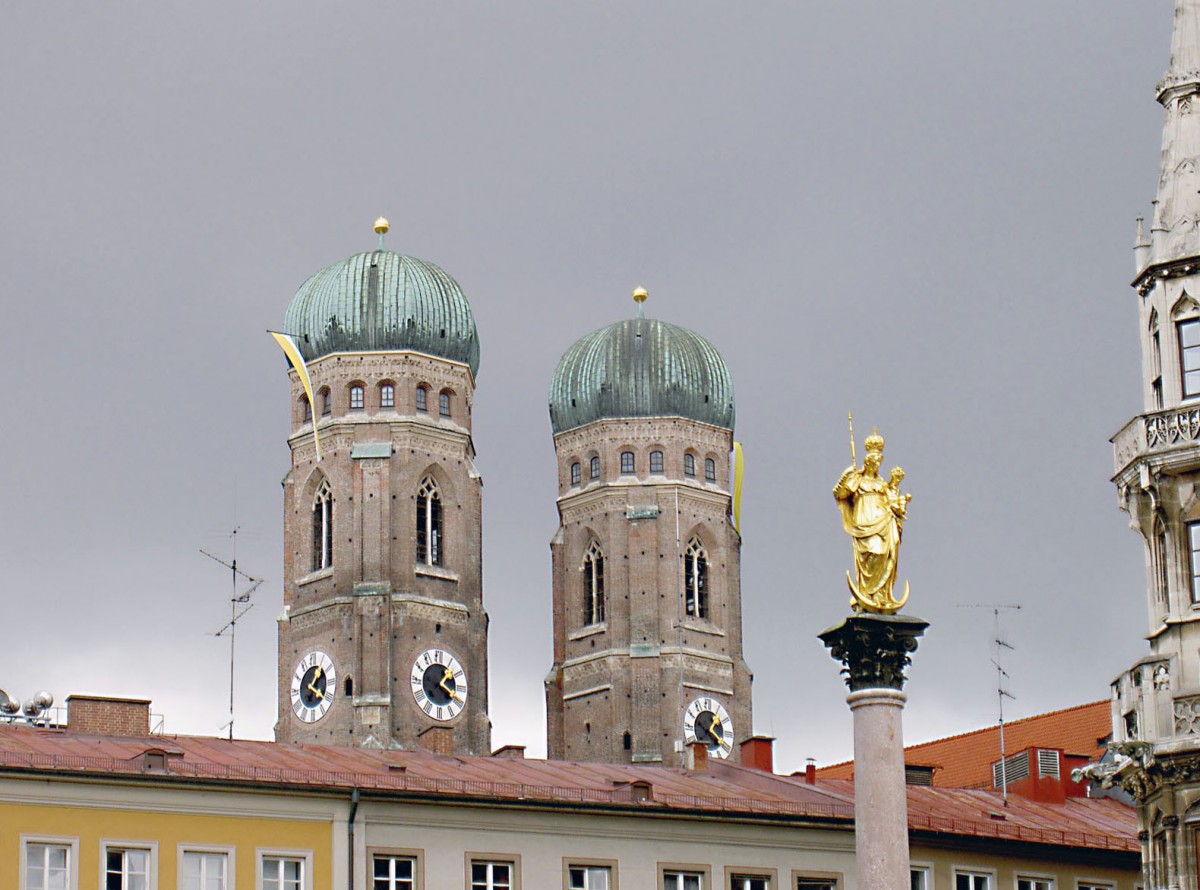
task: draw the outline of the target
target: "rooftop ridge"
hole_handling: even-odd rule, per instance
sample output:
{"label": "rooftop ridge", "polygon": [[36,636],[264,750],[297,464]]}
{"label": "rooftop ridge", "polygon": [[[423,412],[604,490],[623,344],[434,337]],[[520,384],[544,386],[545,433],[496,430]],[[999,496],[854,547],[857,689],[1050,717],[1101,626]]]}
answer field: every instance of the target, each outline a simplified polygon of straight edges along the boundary
{"label": "rooftop ridge", "polygon": [[[1005,730],[1011,730],[1034,721],[1050,718],[1081,710],[1097,708],[1101,706],[1107,711],[1111,703],[1106,699],[1095,701],[1046,712],[1015,720],[1005,722]],[[972,730],[915,743],[905,745],[905,760],[908,761],[908,756],[911,752],[934,745],[973,737],[988,733],[998,732],[998,725],[989,725]],[[818,774],[823,770],[829,770],[853,764],[853,759],[841,761],[818,768]]]}

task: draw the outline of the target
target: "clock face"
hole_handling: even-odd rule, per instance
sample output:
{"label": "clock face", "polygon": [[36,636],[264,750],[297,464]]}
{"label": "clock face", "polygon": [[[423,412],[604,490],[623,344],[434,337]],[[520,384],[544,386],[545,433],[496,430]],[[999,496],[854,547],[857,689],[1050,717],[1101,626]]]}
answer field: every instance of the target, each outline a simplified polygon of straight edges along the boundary
{"label": "clock face", "polygon": [[299,719],[306,723],[312,723],[322,718],[329,709],[336,695],[336,670],[332,660],[326,653],[315,651],[303,657],[298,664],[293,674],[291,685],[291,701],[294,712]]}
{"label": "clock face", "polygon": [[427,649],[416,658],[411,671],[411,687],[415,701],[425,714],[435,720],[444,722],[454,719],[462,710],[465,705],[468,693],[467,680],[465,671],[457,659],[447,651],[440,649]]}
{"label": "clock face", "polygon": [[724,706],[716,700],[708,697],[700,697],[693,700],[686,709],[684,719],[684,738],[687,745],[698,741],[706,744],[711,755],[725,759],[731,753],[734,740],[734,730],[730,716]]}

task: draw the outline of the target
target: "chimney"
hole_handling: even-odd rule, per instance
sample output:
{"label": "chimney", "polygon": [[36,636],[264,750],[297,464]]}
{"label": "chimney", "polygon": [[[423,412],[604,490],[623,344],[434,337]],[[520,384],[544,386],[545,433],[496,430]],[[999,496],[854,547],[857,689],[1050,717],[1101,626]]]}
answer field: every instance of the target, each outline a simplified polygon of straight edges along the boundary
{"label": "chimney", "polygon": [[698,772],[706,772],[708,769],[709,751],[706,743],[701,741],[696,741],[688,744],[686,761],[688,769]]}
{"label": "chimney", "polygon": [[757,735],[746,739],[740,746],[740,761],[743,766],[773,774],[773,737]]}
{"label": "chimney", "polygon": [[491,756],[495,758],[514,759],[523,760],[525,757],[526,746],[520,745],[506,745],[492,752]]}
{"label": "chimney", "polygon": [[804,775],[805,782],[808,784],[815,784],[816,780],[816,770],[815,761],[810,758],[806,764]]}
{"label": "chimney", "polygon": [[418,735],[418,744],[424,749],[434,754],[451,755],[453,751],[453,732],[449,727],[439,726],[433,726]]}
{"label": "chimney", "polygon": [[67,696],[68,717],[67,730],[77,733],[116,736],[146,736],[150,734],[150,700],[80,695]]}

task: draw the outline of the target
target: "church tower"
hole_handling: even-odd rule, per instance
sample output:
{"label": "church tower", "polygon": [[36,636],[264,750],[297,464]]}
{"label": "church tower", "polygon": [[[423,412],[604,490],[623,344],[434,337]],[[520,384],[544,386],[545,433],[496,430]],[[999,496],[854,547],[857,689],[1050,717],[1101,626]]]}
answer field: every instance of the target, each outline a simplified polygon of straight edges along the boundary
{"label": "church tower", "polygon": [[481,582],[481,477],[475,466],[470,419],[480,350],[471,308],[456,282],[437,265],[382,249],[386,220],[379,220],[380,248],[326,266],[302,285],[287,308],[283,326],[305,361],[315,404],[310,404],[297,369],[291,366],[291,466],[284,478],[284,611],[279,620],[277,740],[309,743],[430,749],[444,753],[490,754],[487,667],[487,616],[483,609]]}
{"label": "church tower", "polygon": [[738,758],[738,744],[752,734],[751,674],[743,659],[740,575],[740,536],[731,519],[734,404],[732,380],[724,361],[708,341],[685,328],[643,317],[644,290],[637,290],[638,315],[585,335],[563,354],[550,383],[549,404],[558,469],[559,527],[552,541],[554,664],[546,680],[549,757],[566,760],[679,764],[683,743],[705,742],[712,756]]}
{"label": "church tower", "polygon": [[1157,89],[1157,100],[1165,107],[1160,173],[1149,236],[1139,220],[1135,250],[1139,332],[1142,358],[1143,410],[1113,438],[1119,501],[1144,543],[1149,654],[1113,682],[1114,749],[1120,753],[1115,777],[1138,802],[1146,888],[1196,887],[1200,815],[1200,597],[1200,63],[1200,0],[1176,0],[1170,63]]}

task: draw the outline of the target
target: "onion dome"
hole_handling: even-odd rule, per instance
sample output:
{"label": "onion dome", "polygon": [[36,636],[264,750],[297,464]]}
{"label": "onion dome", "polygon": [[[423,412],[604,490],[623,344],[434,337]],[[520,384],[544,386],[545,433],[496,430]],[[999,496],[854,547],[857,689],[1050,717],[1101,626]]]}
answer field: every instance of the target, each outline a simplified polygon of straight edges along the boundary
{"label": "onion dome", "polygon": [[478,336],[471,308],[456,281],[436,264],[382,249],[358,254],[320,269],[299,288],[285,312],[284,331],[294,336],[304,359],[310,360],[336,352],[355,352],[381,350],[411,350],[467,364],[477,374],[479,362]]}
{"label": "onion dome", "polygon": [[549,408],[554,434],[601,419],[631,417],[682,417],[733,430],[735,412],[732,377],[719,353],[705,338],[687,329],[658,320],[639,317],[618,322],[585,335],[565,352],[554,371],[549,390]]}

